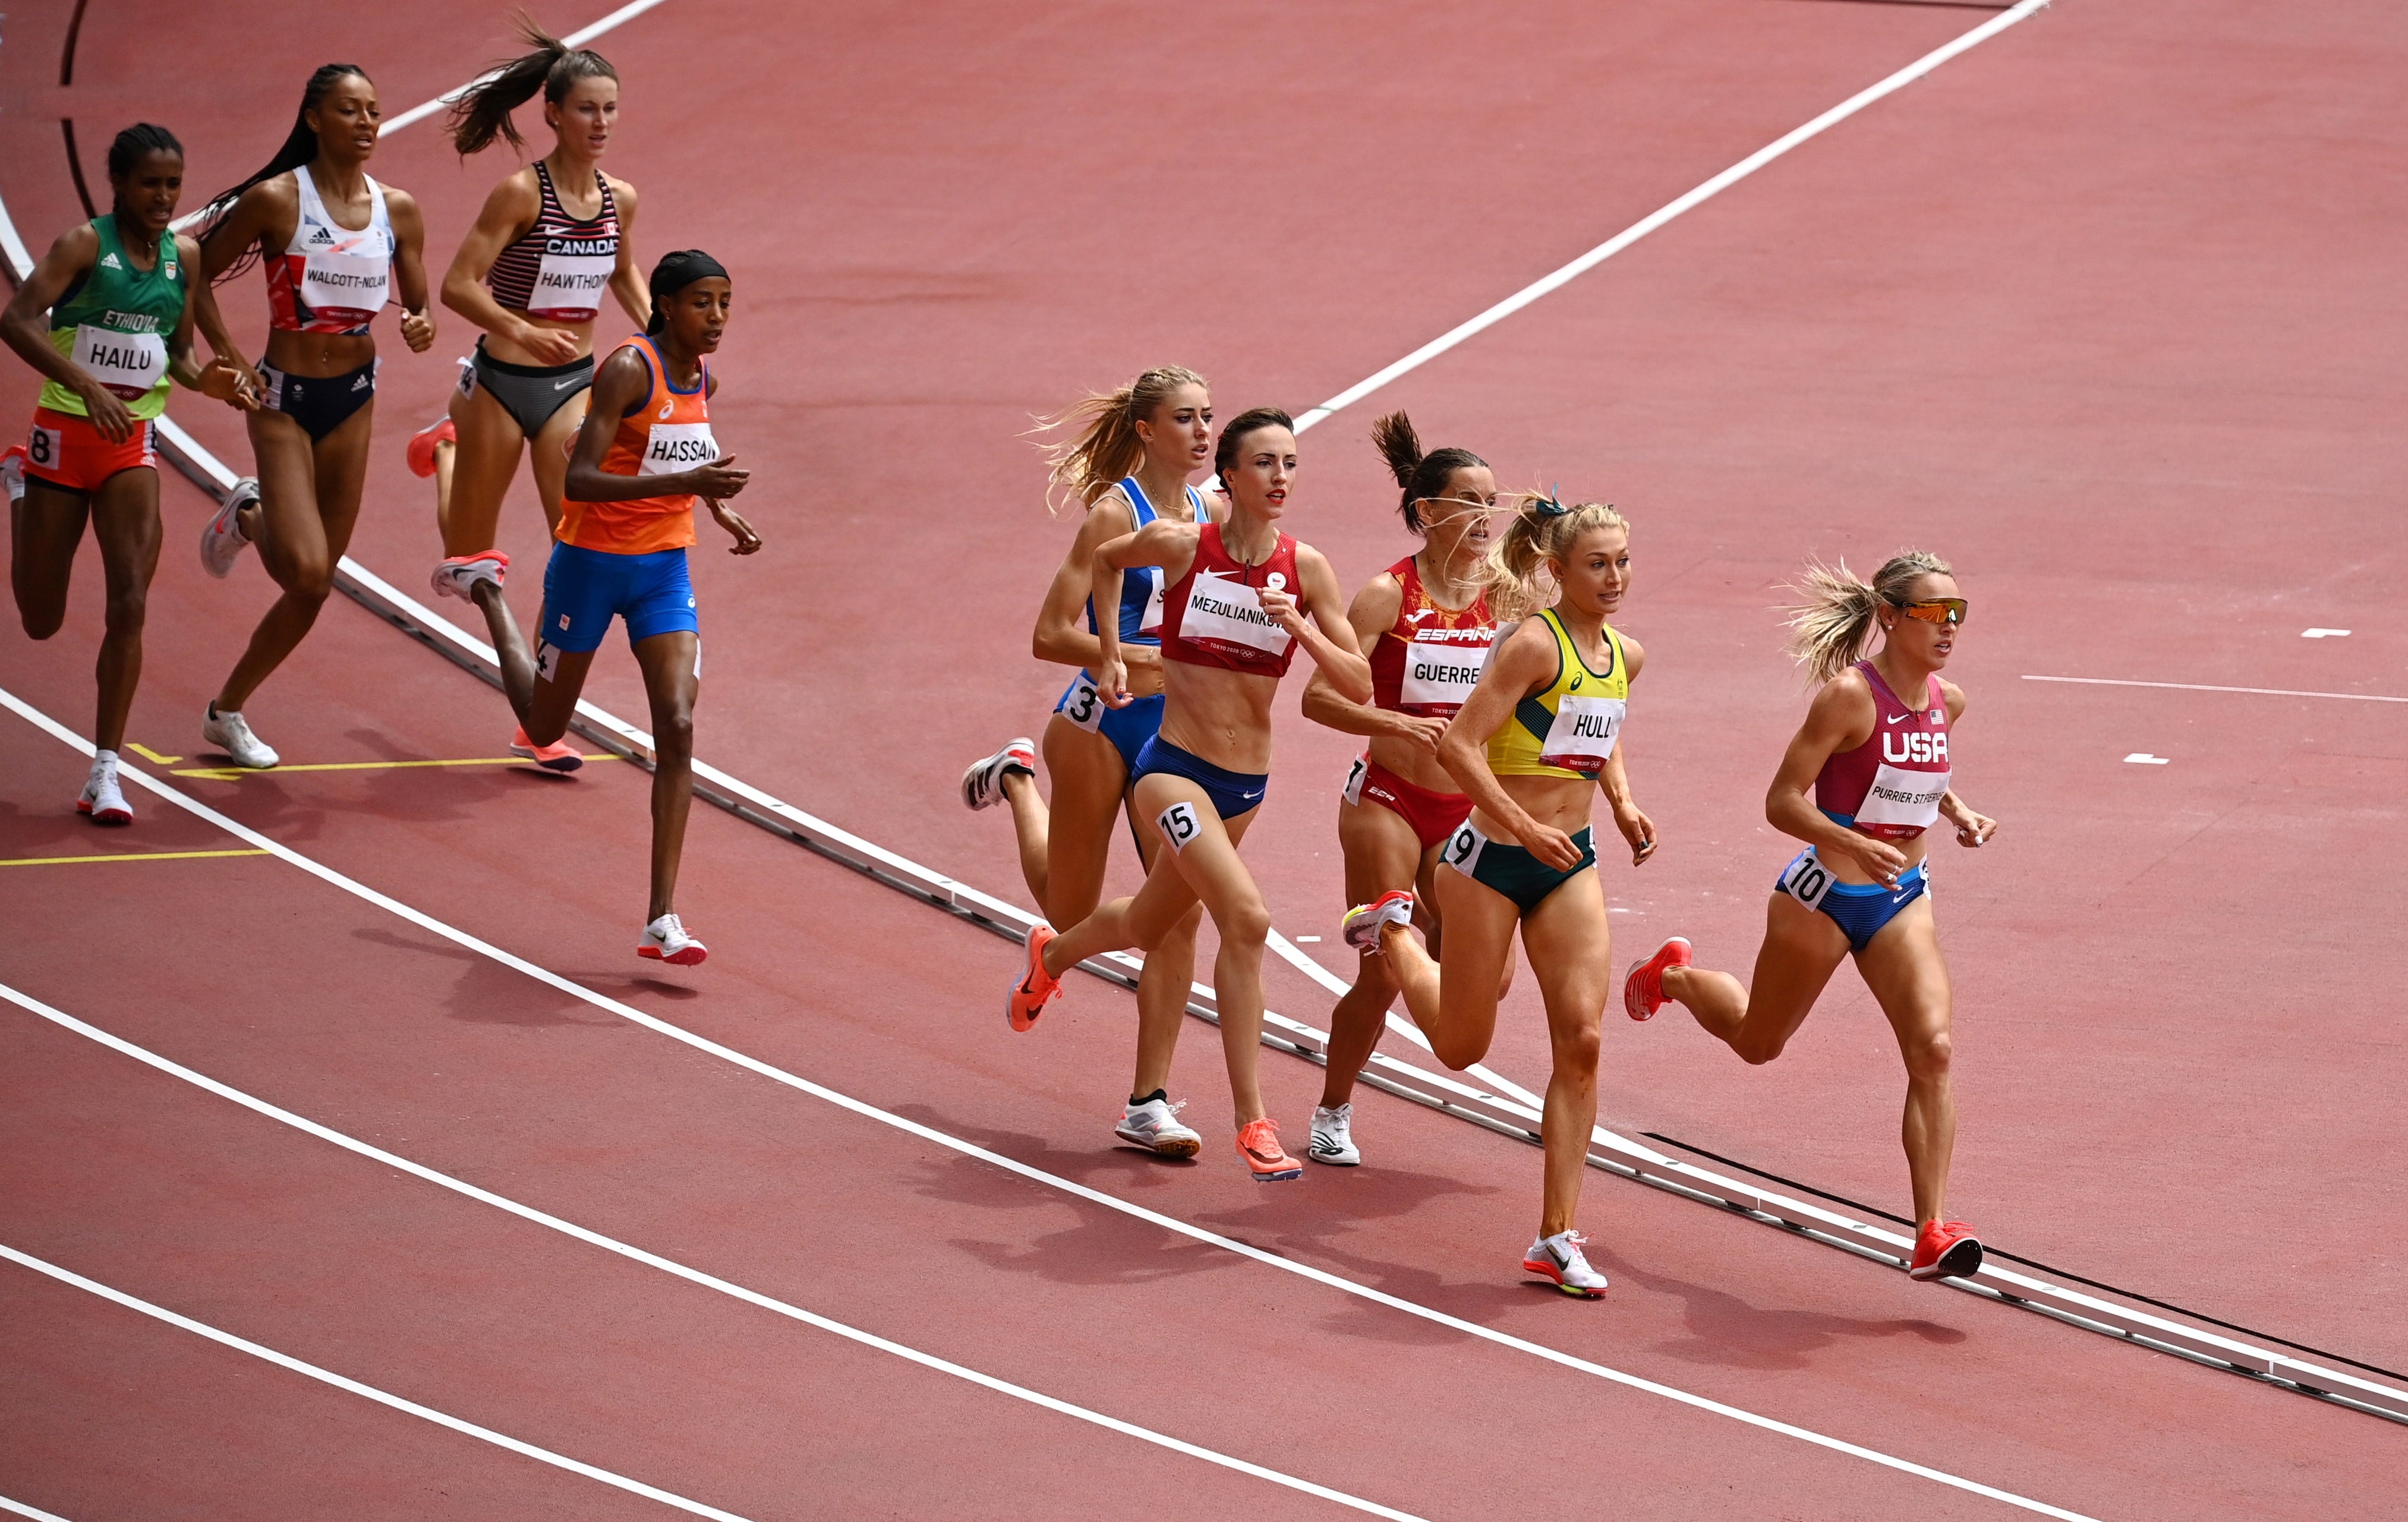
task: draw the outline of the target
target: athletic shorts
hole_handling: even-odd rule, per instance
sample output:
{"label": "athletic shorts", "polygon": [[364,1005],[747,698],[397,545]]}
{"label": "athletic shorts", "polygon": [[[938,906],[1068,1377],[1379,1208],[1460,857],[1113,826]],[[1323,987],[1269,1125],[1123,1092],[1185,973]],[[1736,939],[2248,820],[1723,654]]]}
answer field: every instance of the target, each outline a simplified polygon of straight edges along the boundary
{"label": "athletic shorts", "polygon": [[258,369],[265,384],[265,408],[289,415],[303,426],[313,444],[323,439],[373,400],[380,360],[375,360],[342,375],[325,378],[294,376],[263,363]]}
{"label": "athletic shorts", "polygon": [[136,422],[124,442],[110,442],[88,418],[37,407],[26,448],[25,476],[80,495],[95,492],[116,473],[132,468],[156,468],[155,424],[150,421]]}
{"label": "athletic shorts", "polygon": [[1240,774],[1215,766],[1156,735],[1144,743],[1132,772],[1132,783],[1144,775],[1161,773],[1187,778],[1203,788],[1218,814],[1225,821],[1243,815],[1259,806],[1267,793],[1268,774]]}
{"label": "athletic shorts", "polygon": [[1355,759],[1340,794],[1350,806],[1373,802],[1398,814],[1412,827],[1423,852],[1435,848],[1466,825],[1472,805],[1467,795],[1437,792],[1409,782],[1373,762],[1366,754]]}
{"label": "athletic shorts", "polygon": [[1564,883],[1595,865],[1591,830],[1586,826],[1570,839],[1581,853],[1580,862],[1569,871],[1559,871],[1516,843],[1491,840],[1468,820],[1450,838],[1440,854],[1440,861],[1512,900],[1525,918]]}
{"label": "athletic shorts", "polygon": [[1054,711],[1081,728],[1109,739],[1120,753],[1129,780],[1133,783],[1139,769],[1138,756],[1159,729],[1167,702],[1163,694],[1139,698],[1117,710],[1108,707],[1088,673],[1081,670],[1057,702]]}
{"label": "athletic shorts", "polygon": [[555,542],[545,571],[543,608],[538,632],[539,643],[566,653],[584,653],[599,648],[614,616],[625,620],[630,645],[663,633],[698,630],[696,606],[684,547],[633,554],[611,553]]}
{"label": "athletic shorts", "polygon": [[537,436],[562,406],[592,387],[595,365],[592,353],[558,366],[526,366],[491,359],[480,337],[471,359],[464,364],[458,388],[464,397],[481,388],[505,409],[528,439]]}
{"label": "athletic shorts", "polygon": [[1852,952],[1862,953],[1882,928],[1916,899],[1928,893],[1928,872],[1921,862],[1901,875],[1895,890],[1879,884],[1853,884],[1835,881],[1811,845],[1789,863],[1776,881],[1773,891],[1828,915],[1848,936]]}

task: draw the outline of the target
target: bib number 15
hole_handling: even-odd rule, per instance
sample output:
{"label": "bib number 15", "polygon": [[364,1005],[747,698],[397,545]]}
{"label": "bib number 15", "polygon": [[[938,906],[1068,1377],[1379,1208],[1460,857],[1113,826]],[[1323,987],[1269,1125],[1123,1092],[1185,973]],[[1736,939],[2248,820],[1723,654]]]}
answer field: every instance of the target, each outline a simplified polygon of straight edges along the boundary
{"label": "bib number 15", "polygon": [[1176,852],[1181,852],[1200,834],[1200,820],[1194,805],[1186,800],[1173,804],[1157,815],[1157,826],[1168,845]]}

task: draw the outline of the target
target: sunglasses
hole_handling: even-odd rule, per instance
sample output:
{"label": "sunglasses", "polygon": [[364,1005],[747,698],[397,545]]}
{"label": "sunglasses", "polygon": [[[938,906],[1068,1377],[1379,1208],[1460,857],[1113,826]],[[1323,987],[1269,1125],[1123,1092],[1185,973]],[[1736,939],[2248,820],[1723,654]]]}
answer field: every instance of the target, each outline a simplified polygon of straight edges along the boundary
{"label": "sunglasses", "polygon": [[1891,605],[1905,616],[1936,625],[1961,625],[1966,616],[1967,601],[1960,597],[1950,597]]}

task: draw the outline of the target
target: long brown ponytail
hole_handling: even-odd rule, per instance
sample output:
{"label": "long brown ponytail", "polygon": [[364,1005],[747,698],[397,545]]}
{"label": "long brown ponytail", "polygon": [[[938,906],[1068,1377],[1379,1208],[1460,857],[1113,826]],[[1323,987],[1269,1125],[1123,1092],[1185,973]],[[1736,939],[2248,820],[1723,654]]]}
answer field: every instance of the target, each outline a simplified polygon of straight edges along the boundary
{"label": "long brown ponytail", "polygon": [[1408,415],[1401,410],[1380,417],[1372,426],[1371,437],[1402,493],[1399,512],[1409,529],[1418,534],[1425,530],[1418,504],[1442,495],[1456,469],[1486,467],[1487,462],[1466,449],[1447,447],[1425,452]]}
{"label": "long brown ponytail", "polygon": [[533,50],[515,59],[494,65],[453,102],[445,125],[458,153],[463,157],[479,153],[500,137],[516,149],[525,146],[511,113],[541,90],[548,103],[564,101],[579,80],[591,78],[619,79],[609,61],[591,50],[572,49],[548,34],[523,9],[513,17],[521,36]]}
{"label": "long brown ponytail", "polygon": [[1075,429],[1072,438],[1039,443],[1049,464],[1048,510],[1055,511],[1057,491],[1087,507],[1136,468],[1143,458],[1144,445],[1135,427],[1140,421],[1150,421],[1157,408],[1184,385],[1210,389],[1201,376],[1181,366],[1164,366],[1147,369],[1127,385],[1107,393],[1092,393],[1049,417],[1041,418],[1032,433],[1044,434],[1066,428]]}
{"label": "long brown ponytail", "polygon": [[1830,682],[1861,657],[1876,630],[1880,607],[1904,605],[1916,581],[1927,574],[1952,575],[1953,567],[1935,554],[1920,551],[1901,551],[1882,565],[1870,582],[1858,579],[1842,561],[1834,567],[1813,562],[1790,590],[1801,599],[1788,610],[1789,651],[1817,683]]}

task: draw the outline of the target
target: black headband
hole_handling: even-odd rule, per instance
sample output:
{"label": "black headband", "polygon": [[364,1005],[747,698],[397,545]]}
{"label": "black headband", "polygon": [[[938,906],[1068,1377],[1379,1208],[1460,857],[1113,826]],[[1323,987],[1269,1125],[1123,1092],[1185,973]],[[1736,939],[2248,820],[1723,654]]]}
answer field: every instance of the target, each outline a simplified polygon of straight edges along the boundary
{"label": "black headband", "polygon": [[654,308],[653,317],[647,331],[658,332],[665,323],[658,309],[663,299],[701,280],[711,278],[729,279],[727,270],[713,257],[699,250],[680,250],[663,256],[656,265],[648,282]]}

